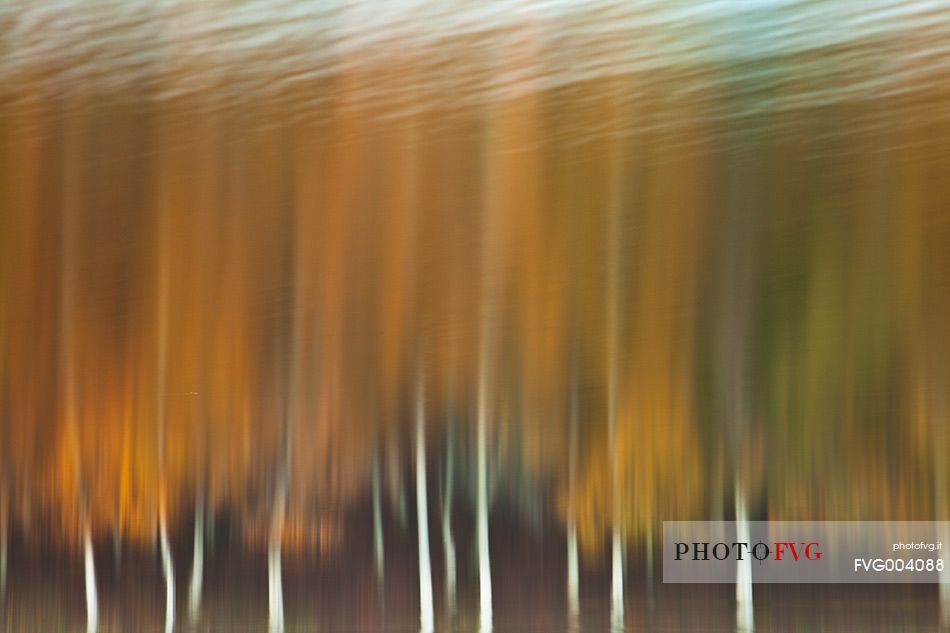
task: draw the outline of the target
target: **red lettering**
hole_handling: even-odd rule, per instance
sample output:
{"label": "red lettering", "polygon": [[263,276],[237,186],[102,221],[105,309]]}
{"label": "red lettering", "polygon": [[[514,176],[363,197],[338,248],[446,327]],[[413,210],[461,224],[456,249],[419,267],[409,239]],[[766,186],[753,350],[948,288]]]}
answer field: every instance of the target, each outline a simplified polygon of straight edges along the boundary
{"label": "red lettering", "polygon": [[790,550],[793,560],[797,561],[799,557],[799,553],[794,542],[775,542],[776,552],[775,557],[776,561],[781,561],[786,549]]}

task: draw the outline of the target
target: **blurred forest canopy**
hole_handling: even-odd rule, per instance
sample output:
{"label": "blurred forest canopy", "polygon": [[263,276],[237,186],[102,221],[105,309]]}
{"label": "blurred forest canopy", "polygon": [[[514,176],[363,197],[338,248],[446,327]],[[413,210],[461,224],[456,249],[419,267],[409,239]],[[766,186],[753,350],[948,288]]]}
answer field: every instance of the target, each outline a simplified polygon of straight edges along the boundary
{"label": "blurred forest canopy", "polygon": [[267,530],[276,498],[286,497],[285,539],[328,541],[352,506],[367,501],[374,469],[382,476],[384,500],[397,510],[408,485],[420,384],[431,491],[441,490],[452,445],[462,509],[476,504],[477,410],[485,413],[489,495],[526,515],[576,519],[582,551],[600,552],[615,518],[632,545],[656,535],[663,520],[732,516],[734,486],[746,492],[751,516],[778,519],[947,519],[950,370],[950,81],[947,5],[891,2],[629,3],[374,3],[222,2],[7,2],[0,11],[0,494],[3,516],[26,537],[78,545],[81,524],[133,543],[152,540],[163,513],[174,531],[189,528],[199,503],[229,516],[251,538]]}

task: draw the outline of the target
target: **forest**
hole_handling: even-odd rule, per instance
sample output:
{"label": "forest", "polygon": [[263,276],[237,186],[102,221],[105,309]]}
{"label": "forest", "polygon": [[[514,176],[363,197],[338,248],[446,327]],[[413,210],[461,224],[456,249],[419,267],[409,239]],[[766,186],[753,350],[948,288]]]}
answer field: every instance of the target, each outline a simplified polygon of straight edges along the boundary
{"label": "forest", "polygon": [[[108,556],[155,551],[162,569],[165,631],[201,618],[205,540],[226,525],[243,557],[266,559],[268,628],[284,631],[283,563],[300,552],[343,548],[356,513],[371,521],[374,574],[386,575],[385,527],[409,524],[418,551],[419,627],[428,632],[457,611],[457,530],[461,528],[477,554],[474,603],[481,631],[493,626],[493,517],[546,526],[563,540],[565,609],[577,617],[584,569],[609,576],[611,627],[623,631],[628,577],[652,572],[663,520],[948,520],[950,353],[950,79],[939,39],[905,15],[893,27],[835,39],[836,26],[754,56],[730,41],[705,13],[677,26],[626,16],[604,31],[610,12],[592,1],[552,20],[531,3],[484,26],[431,10],[410,26],[358,3],[349,12],[300,9],[287,23],[248,4],[169,2],[138,15],[131,3],[88,23],[73,5],[0,10],[0,447],[0,571],[4,592],[18,571],[7,564],[10,548],[83,561],[86,631],[100,630],[97,578]],[[764,9],[726,16],[742,34],[784,23]],[[754,628],[752,584],[735,588],[737,630]],[[941,614],[950,619],[950,577],[940,587]],[[678,34],[709,54],[671,43]],[[900,67],[880,80],[880,64]]]}

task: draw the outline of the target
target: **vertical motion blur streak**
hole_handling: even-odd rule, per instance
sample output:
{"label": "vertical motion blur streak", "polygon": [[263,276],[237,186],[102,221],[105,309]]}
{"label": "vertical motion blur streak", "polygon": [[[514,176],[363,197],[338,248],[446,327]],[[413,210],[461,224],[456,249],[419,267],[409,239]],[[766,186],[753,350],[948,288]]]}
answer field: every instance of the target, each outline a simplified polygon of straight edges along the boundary
{"label": "vertical motion blur streak", "polygon": [[738,565],[736,586],[683,592],[663,585],[654,564],[663,520],[735,519],[739,541],[755,520],[950,520],[950,1],[946,0],[638,0],[425,2],[370,1],[11,0],[0,7],[0,625],[9,631],[312,631],[933,630],[950,627],[950,574],[937,586],[780,590],[752,584],[751,563]]}

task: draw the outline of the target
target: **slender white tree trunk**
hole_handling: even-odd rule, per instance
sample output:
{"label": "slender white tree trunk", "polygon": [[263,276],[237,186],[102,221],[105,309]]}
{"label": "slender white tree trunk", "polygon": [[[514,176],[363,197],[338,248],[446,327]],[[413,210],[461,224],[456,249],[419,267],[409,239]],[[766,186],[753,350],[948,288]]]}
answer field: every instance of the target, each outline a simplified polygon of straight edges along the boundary
{"label": "slender white tree trunk", "polygon": [[275,513],[275,519],[271,527],[268,544],[268,581],[269,633],[284,633],[284,612],[282,582],[281,540],[282,516],[283,512],[281,508],[279,514]]}
{"label": "slender white tree trunk", "polygon": [[193,624],[197,622],[200,610],[203,582],[204,558],[205,528],[205,511],[203,499],[199,496],[198,502],[196,503],[194,533],[194,542],[192,568],[188,594],[188,613],[189,623]]}
{"label": "slender white tree trunk", "polygon": [[502,276],[498,263],[504,206],[500,194],[504,183],[499,183],[503,170],[499,169],[498,152],[502,147],[504,113],[493,106],[488,109],[486,122],[488,143],[485,154],[486,163],[486,205],[482,214],[480,258],[479,337],[477,389],[476,434],[476,544],[478,560],[479,592],[479,633],[491,632],[493,624],[492,591],[488,517],[489,513],[488,482],[487,427],[491,413],[490,398],[493,387],[495,352],[495,316],[499,309],[497,297],[498,278]]}
{"label": "slender white tree trunk", "polygon": [[175,578],[170,546],[168,537],[166,483],[166,442],[167,422],[166,418],[167,348],[171,277],[170,266],[171,255],[168,253],[170,222],[165,213],[160,213],[158,228],[159,243],[158,248],[159,262],[157,284],[158,301],[157,348],[157,433],[159,476],[159,535],[163,574],[166,585],[165,633],[171,633],[174,627],[175,609]]}
{"label": "slender white tree trunk", "polygon": [[285,420],[283,453],[278,468],[277,483],[272,510],[271,523],[268,538],[267,556],[268,578],[268,633],[284,633],[284,607],[282,577],[282,541],[289,488],[290,449],[291,445],[290,425]]}
{"label": "slender white tree trunk", "polygon": [[454,540],[451,527],[451,519],[454,483],[454,425],[450,420],[446,442],[446,467],[441,525],[445,562],[446,601],[447,611],[450,617],[455,615],[457,606],[456,575],[456,557]]}
{"label": "slender white tree trunk", "polygon": [[87,633],[96,633],[98,629],[98,597],[96,584],[95,565],[94,555],[91,536],[91,531],[87,521],[83,528],[84,559],[85,575],[85,589],[87,620],[87,625],[86,629]]}
{"label": "slender white tree trunk", "polygon": [[425,454],[424,379],[420,376],[417,382],[416,421],[416,485],[419,567],[420,597],[420,633],[428,633],[434,631],[434,616],[433,593],[429,544]]}
{"label": "slender white tree trunk", "polygon": [[[607,254],[606,339],[609,456],[611,473],[611,559],[612,563],[611,584],[611,629],[616,632],[624,630],[624,585],[622,531],[621,484],[619,464],[620,460],[617,450],[617,402],[618,396],[620,331],[619,324],[620,288],[621,205],[622,177],[621,150],[619,142],[614,140],[609,147],[610,157],[610,194],[608,214]],[[613,116],[619,117],[619,105],[611,103]]]}
{"label": "slender white tree trunk", "polygon": [[572,629],[576,629],[579,619],[580,606],[579,605],[579,573],[576,519],[572,516],[569,520],[567,531],[567,577],[568,609],[569,621]]}
{"label": "slender white tree trunk", "polygon": [[160,518],[160,544],[163,570],[166,586],[166,596],[165,633],[170,633],[174,630],[175,614],[175,577],[171,551],[168,534],[167,519],[166,513],[163,507]]}
{"label": "slender white tree trunk", "polygon": [[384,579],[384,547],[381,504],[380,474],[378,448],[374,442],[372,461],[372,498],[374,565],[377,582],[381,587]]}
{"label": "slender white tree trunk", "polygon": [[492,627],[492,591],[488,523],[487,448],[487,398],[485,380],[483,377],[479,386],[479,408],[477,418],[477,498],[476,504],[477,541],[479,568],[480,626],[481,632],[490,631]]}
{"label": "slender white tree trunk", "polygon": [[573,631],[579,629],[580,602],[579,597],[579,569],[577,539],[576,482],[577,472],[579,429],[579,406],[577,355],[575,348],[572,352],[570,372],[570,394],[568,463],[569,491],[567,530],[567,590],[569,627]]}
{"label": "slender white tree trunk", "polygon": [[[752,633],[754,626],[752,578],[751,556],[744,556],[742,560],[737,560],[736,593],[736,614],[737,632],[742,633]],[[749,542],[750,537],[745,495],[741,483],[737,482],[735,486],[735,495],[737,542]]]}
{"label": "slender white tree trunk", "polygon": [[611,553],[612,568],[611,579],[611,629],[615,632],[624,630],[624,598],[623,555],[619,521],[615,519],[612,531],[611,542],[612,540]]}
{"label": "slender white tree trunk", "polygon": [[269,633],[284,633],[284,609],[282,579],[282,541],[289,483],[289,470],[290,436],[285,427],[284,452],[278,473],[277,486],[274,500],[267,548]]}

